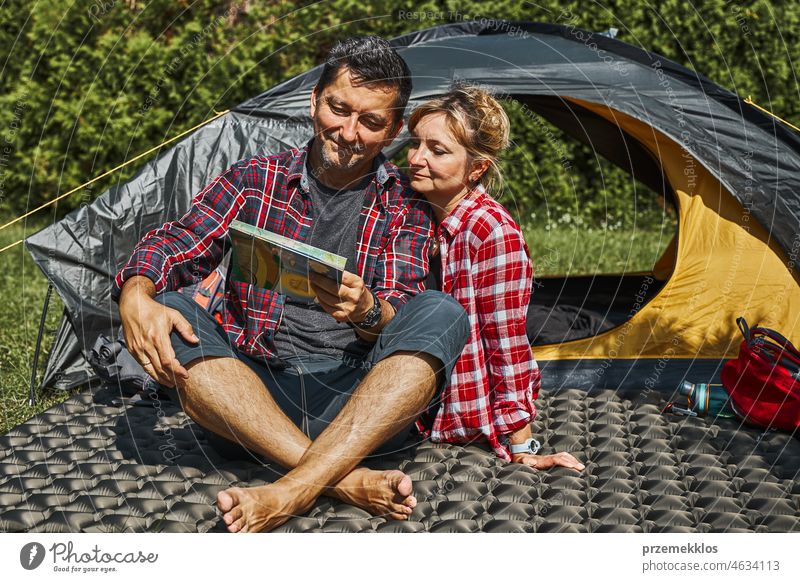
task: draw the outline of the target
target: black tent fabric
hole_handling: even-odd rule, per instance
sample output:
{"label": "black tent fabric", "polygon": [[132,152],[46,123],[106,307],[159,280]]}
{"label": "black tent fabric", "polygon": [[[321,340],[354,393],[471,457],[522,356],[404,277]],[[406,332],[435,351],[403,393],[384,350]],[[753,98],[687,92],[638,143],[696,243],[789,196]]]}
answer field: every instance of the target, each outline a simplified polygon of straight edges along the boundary
{"label": "black tent fabric", "polygon": [[[548,24],[497,21],[487,23],[471,22],[435,27],[392,40],[411,68],[415,84],[408,112],[418,103],[446,91],[453,81],[470,81],[523,101],[532,110],[593,147],[600,154],[630,170],[632,158],[646,163],[644,152],[629,152],[630,143],[621,136],[598,135],[596,117],[567,99],[606,104],[653,127],[678,142],[749,209],[787,253],[800,226],[800,139],[771,117],[744,103],[739,97],[698,74],[660,56],[616,40],[574,28]],[[119,322],[116,305],[110,300],[111,279],[126,260],[138,240],[148,231],[186,212],[195,193],[238,159],[280,151],[303,144],[312,136],[308,108],[311,91],[321,70],[319,66],[250,99],[201,128],[144,166],[132,180],[109,189],[89,206],[78,209],[59,222],[26,239],[25,245],[64,301],[66,317],[41,385],[70,389],[94,375],[84,359],[98,334],[114,335]],[[659,174],[643,172],[642,180],[652,187],[658,186]],[[408,137],[404,132],[386,153],[399,152]]]}

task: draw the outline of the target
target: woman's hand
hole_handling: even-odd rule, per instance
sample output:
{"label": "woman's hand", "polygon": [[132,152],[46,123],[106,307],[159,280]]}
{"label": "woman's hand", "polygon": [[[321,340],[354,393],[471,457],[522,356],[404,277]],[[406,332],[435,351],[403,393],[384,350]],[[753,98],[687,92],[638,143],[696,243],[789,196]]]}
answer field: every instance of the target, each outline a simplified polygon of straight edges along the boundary
{"label": "woman's hand", "polygon": [[512,454],[512,462],[523,464],[536,469],[549,469],[553,467],[559,466],[581,471],[586,467],[568,452],[560,452],[549,455],[534,455],[527,453],[522,453]]}
{"label": "woman's hand", "polygon": [[[523,464],[536,469],[548,469],[559,466],[581,471],[586,467],[568,452],[561,452],[549,455],[544,455],[525,453],[511,453],[512,462]],[[532,432],[530,424],[527,424],[515,432],[510,434],[509,443],[516,444],[520,444],[531,438]]]}

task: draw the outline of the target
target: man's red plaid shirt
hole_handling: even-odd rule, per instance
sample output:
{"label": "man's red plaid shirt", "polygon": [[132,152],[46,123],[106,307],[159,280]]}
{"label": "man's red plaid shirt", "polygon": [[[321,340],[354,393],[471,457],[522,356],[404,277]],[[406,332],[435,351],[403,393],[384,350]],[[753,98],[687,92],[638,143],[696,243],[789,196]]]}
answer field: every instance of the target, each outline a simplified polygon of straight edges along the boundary
{"label": "man's red plaid shirt", "polygon": [[[238,162],[215,179],[194,198],[191,208],[184,216],[148,233],[136,247],[129,261],[117,274],[111,297],[116,301],[126,280],[135,275],[147,276],[154,282],[157,294],[198,283],[218,266],[229,246],[228,226],[236,219],[303,242],[310,234],[313,216],[305,170],[308,146],[267,157],[258,157]],[[375,178],[368,185],[360,217],[356,272],[377,295],[397,308],[424,288],[433,233],[432,223],[422,202],[409,196],[411,191],[396,167],[379,156]],[[275,356],[274,333],[281,320],[284,302],[284,295],[229,280],[222,325],[238,350],[253,356]]]}
{"label": "man's red plaid shirt", "polygon": [[439,226],[438,234],[442,272],[442,291],[454,297],[467,311],[470,323],[470,339],[455,366],[450,383],[443,393],[442,402],[429,433],[432,440],[440,442],[463,442],[484,437],[501,459],[512,460],[502,438],[531,422],[536,412],[534,402],[540,388],[540,374],[526,334],[526,315],[531,293],[533,271],[527,247],[520,230],[505,208],[478,187],[462,200]]}

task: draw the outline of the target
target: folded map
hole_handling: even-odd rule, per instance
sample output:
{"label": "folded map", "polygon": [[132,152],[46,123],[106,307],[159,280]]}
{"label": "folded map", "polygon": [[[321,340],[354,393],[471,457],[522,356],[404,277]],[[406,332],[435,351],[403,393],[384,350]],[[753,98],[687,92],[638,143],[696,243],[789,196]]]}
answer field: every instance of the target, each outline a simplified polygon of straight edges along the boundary
{"label": "folded map", "polygon": [[231,279],[274,291],[302,302],[313,302],[315,295],[309,284],[308,277],[312,271],[340,283],[347,259],[335,254],[234,219],[230,226],[230,232],[234,252],[231,263]]}

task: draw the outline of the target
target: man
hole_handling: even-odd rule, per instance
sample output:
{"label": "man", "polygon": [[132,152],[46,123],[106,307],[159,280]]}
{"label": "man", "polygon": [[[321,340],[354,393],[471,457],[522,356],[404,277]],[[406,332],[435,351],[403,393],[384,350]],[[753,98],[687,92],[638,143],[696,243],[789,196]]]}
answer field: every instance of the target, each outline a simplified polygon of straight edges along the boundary
{"label": "man", "polygon": [[[367,454],[395,449],[444,384],[468,337],[466,315],[455,301],[439,292],[422,292],[433,231],[429,217],[411,194],[402,176],[379,152],[399,133],[411,88],[408,66],[383,39],[370,37],[345,40],[332,49],[311,99],[315,136],[306,148],[238,162],[199,193],[187,215],[146,235],[116,279],[114,292],[129,349],[146,370],[163,385],[176,387],[184,409],[200,426],[290,469],[282,479],[263,487],[229,489],[219,493],[217,503],[230,532],[268,530],[309,509],[319,494],[332,495],[376,514],[406,520],[416,503],[410,478],[399,471],[373,471],[358,465]],[[276,293],[229,281],[221,327],[208,313],[174,290],[202,278],[219,264],[226,249],[228,225],[235,218],[345,256],[349,260],[340,285],[328,279],[311,276],[318,305],[295,304]]]}

